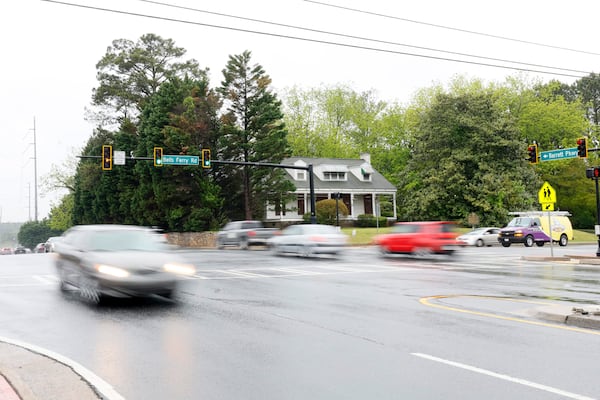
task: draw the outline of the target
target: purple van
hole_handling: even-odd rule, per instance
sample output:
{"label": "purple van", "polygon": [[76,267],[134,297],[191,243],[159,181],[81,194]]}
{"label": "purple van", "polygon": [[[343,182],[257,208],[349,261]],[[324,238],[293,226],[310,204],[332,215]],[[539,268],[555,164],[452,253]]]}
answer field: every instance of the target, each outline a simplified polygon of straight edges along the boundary
{"label": "purple van", "polygon": [[538,246],[542,246],[551,240],[549,236],[543,231],[541,221],[539,217],[531,216],[514,217],[506,227],[502,228],[499,233],[498,240],[503,247],[508,247],[513,243],[522,243],[527,247],[531,247],[534,243]]}

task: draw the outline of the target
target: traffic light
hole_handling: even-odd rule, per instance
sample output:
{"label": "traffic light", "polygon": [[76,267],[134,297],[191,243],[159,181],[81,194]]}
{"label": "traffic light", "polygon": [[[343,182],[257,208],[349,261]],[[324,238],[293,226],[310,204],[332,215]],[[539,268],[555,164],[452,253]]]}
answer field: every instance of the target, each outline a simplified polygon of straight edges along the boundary
{"label": "traffic light", "polygon": [[599,179],[600,177],[600,167],[594,167],[590,168],[587,168],[586,171],[586,177],[592,179]]}
{"label": "traffic light", "polygon": [[102,170],[112,170],[112,166],[113,162],[112,157],[112,146],[110,145],[103,145],[102,148]]}
{"label": "traffic light", "polygon": [[211,166],[211,158],[210,149],[202,149],[202,168],[210,168]]}
{"label": "traffic light", "polygon": [[528,156],[527,160],[532,164],[537,164],[538,162],[538,149],[537,144],[530,144],[528,148]]}
{"label": "traffic light", "polygon": [[581,158],[587,158],[588,154],[587,142],[586,138],[582,137],[577,140],[577,147],[578,157]]}
{"label": "traffic light", "polygon": [[161,167],[163,166],[162,162],[163,152],[163,148],[161,147],[154,147],[154,166],[157,167]]}

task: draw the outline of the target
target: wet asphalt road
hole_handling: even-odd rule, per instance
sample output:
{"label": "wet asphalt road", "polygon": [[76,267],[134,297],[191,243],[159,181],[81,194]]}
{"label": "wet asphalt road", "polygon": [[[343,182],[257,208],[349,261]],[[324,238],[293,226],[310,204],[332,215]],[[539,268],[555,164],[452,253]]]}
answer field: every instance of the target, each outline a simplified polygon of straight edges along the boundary
{"label": "wet asphalt road", "polygon": [[[530,312],[541,305],[600,304],[599,267],[553,262],[531,262],[520,259],[521,254],[549,256],[550,248],[507,248],[464,249],[456,258],[416,259],[404,257],[379,258],[371,248],[351,249],[339,259],[303,259],[295,257],[275,257],[262,250],[209,250],[181,252],[198,267],[198,275],[183,286],[178,303],[157,298],[114,302],[97,309],[81,302],[75,293],[64,295],[58,291],[50,254],[0,256],[0,336],[18,339],[63,355],[83,365],[113,386],[125,399],[489,399],[600,399],[597,358],[600,336],[597,331],[569,330],[566,326],[541,322]],[[596,246],[554,247],[554,254],[595,254]]]}

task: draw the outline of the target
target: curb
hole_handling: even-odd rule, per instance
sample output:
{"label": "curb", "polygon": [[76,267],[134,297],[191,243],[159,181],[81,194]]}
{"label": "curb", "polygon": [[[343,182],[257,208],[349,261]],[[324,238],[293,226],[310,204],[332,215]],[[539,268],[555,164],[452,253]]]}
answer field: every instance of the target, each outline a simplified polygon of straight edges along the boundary
{"label": "curb", "polygon": [[[3,376],[18,400],[125,400],[109,384],[78,363],[57,353],[26,343],[6,338],[0,336],[0,377]],[[2,389],[0,384],[0,394]]]}
{"label": "curb", "polygon": [[600,330],[600,316],[598,312],[599,307],[596,305],[588,305],[575,308],[569,306],[553,305],[536,308],[535,315],[537,318],[552,322],[588,329]]}

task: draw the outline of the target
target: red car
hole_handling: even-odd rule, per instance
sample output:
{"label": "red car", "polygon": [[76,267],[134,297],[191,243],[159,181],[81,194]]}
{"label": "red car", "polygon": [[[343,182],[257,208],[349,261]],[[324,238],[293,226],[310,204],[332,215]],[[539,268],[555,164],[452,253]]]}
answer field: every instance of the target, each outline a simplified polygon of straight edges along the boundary
{"label": "red car", "polygon": [[392,253],[421,255],[438,254],[451,254],[465,244],[457,240],[458,234],[455,230],[455,224],[451,222],[441,221],[427,221],[425,222],[406,222],[396,223],[392,228],[391,233],[380,235],[374,238],[374,242],[380,249],[383,254],[388,254]]}

